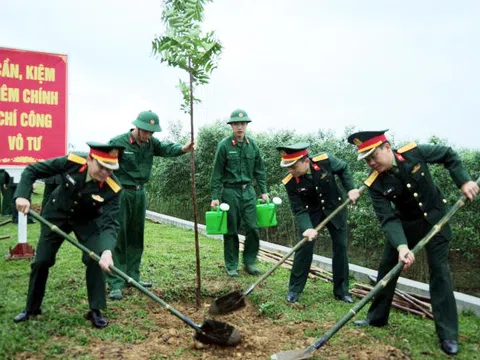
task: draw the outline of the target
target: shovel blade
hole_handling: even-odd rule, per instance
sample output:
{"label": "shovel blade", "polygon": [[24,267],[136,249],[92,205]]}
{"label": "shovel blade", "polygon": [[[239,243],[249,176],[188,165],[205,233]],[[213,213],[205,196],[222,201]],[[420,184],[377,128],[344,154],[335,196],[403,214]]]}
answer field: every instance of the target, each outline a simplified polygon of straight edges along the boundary
{"label": "shovel blade", "polygon": [[200,327],[202,332],[195,332],[195,339],[205,344],[211,344],[223,346],[234,346],[238,345],[241,341],[241,336],[238,330],[232,326],[225,323],[210,319],[207,319]]}
{"label": "shovel blade", "polygon": [[303,349],[304,350],[291,350],[277,353],[272,355],[270,359],[273,360],[296,360],[309,359],[313,356],[311,352],[307,352]]}
{"label": "shovel blade", "polygon": [[239,290],[237,290],[218,298],[212,302],[208,311],[210,315],[215,315],[226,314],[240,309],[246,306],[245,300],[245,296],[243,292]]}

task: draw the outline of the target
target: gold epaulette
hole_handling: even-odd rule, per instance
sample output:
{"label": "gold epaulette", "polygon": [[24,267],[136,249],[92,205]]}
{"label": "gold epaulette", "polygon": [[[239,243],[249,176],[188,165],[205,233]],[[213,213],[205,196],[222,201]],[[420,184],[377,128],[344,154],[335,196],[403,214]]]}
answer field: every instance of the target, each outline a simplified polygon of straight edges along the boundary
{"label": "gold epaulette", "polygon": [[404,153],[408,151],[417,147],[417,146],[416,142],[411,142],[409,143],[397,150],[397,153]]}
{"label": "gold epaulette", "polygon": [[376,179],[378,177],[379,173],[378,171],[374,170],[364,182],[364,184],[370,187]]}
{"label": "gold epaulette", "polygon": [[328,154],[324,153],[325,154],[321,154],[316,156],[311,159],[315,162],[316,162],[328,159]]}
{"label": "gold epaulette", "polygon": [[282,182],[285,186],[293,177],[292,174],[288,174],[282,181]]}
{"label": "gold epaulette", "polygon": [[70,153],[68,156],[68,160],[78,164],[82,165],[86,164],[87,160],[84,158],[80,156],[73,153]]}
{"label": "gold epaulette", "polygon": [[106,182],[115,193],[118,193],[120,191],[121,187],[121,186],[110,177],[109,176],[106,180]]}

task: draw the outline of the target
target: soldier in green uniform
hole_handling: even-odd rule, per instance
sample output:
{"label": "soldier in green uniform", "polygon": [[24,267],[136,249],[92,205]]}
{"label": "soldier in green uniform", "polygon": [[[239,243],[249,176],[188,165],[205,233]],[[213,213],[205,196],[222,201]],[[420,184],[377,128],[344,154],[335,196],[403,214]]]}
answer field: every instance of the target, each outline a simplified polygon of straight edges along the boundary
{"label": "soldier in green uniform", "polygon": [[[135,128],[110,140],[110,144],[124,146],[125,150],[123,156],[120,160],[120,168],[114,172],[122,186],[121,203],[119,216],[120,228],[114,253],[114,262],[118,268],[145,287],[151,287],[152,283],[140,280],[140,267],[144,246],[144,230],[146,207],[146,197],[144,186],[150,179],[152,170],[154,156],[170,157],[182,155],[194,149],[194,145],[189,141],[184,145],[159,141],[153,134],[161,131],[158,115],[151,111],[142,111],[133,122]],[[126,284],[123,278],[110,274],[106,277],[110,288],[109,298],[113,300],[121,300],[123,296],[122,291]]]}
{"label": "soldier in green uniform", "polygon": [[[281,153],[282,158],[280,166],[287,168],[290,173],[283,180],[298,227],[300,238],[307,237],[309,241],[295,252],[294,258],[286,300],[290,303],[296,303],[305,286],[313,257],[315,239],[318,234],[314,228],[339,206],[344,202],[344,196],[336,182],[335,175],[339,178],[348,195],[349,199],[354,203],[360,196],[359,190],[354,187],[354,183],[348,166],[346,162],[334,156],[324,153],[312,157],[308,156],[309,143],[298,143],[293,145],[276,147]],[[349,303],[354,303],[349,293],[349,270],[347,250],[347,213],[346,209],[333,218],[327,225],[332,241],[333,294],[336,299]]]}
{"label": "soldier in green uniform", "polygon": [[248,124],[251,120],[245,111],[239,109],[232,112],[228,123],[232,126],[233,134],[220,141],[217,147],[211,181],[211,190],[212,196],[211,207],[214,208],[220,204],[220,199],[229,205],[230,209],[227,214],[228,233],[224,235],[224,258],[227,274],[233,277],[238,277],[239,246],[238,230],[241,223],[245,231],[246,239],[244,244],[243,261],[246,271],[252,275],[259,275],[261,271],[254,266],[256,261],[259,248],[259,232],[256,220],[256,194],[253,184],[254,180],[259,185],[262,201],[268,200],[264,163],[256,143],[252,138],[245,135]]}
{"label": "soldier in green uniform", "polygon": [[[437,145],[419,145],[411,143],[397,150],[393,149],[385,137],[385,131],[358,132],[349,136],[348,141],[358,147],[358,159],[364,159],[373,170],[365,183],[368,187],[373,206],[387,239],[379,269],[377,279],[382,279],[400,260],[405,264],[403,269],[408,269],[415,261],[414,255],[410,251],[432,228],[446,213],[446,201],[433,180],[428,167],[429,163],[442,164],[448,170],[454,182],[468,199],[472,200],[479,193],[479,187],[470,177],[458,156],[450,147]],[[430,276],[430,292],[436,330],[440,340],[442,350],[448,354],[456,354],[458,350],[458,321],[453,284],[448,264],[448,253],[451,230],[448,224],[426,246]],[[386,326],[398,277],[391,281],[374,300],[365,320],[355,321],[356,325]]]}
{"label": "soldier in green uniform", "polygon": [[[82,261],[86,266],[86,279],[89,307],[90,309],[86,316],[96,328],[103,328],[109,324],[100,311],[106,307],[106,291],[104,271],[110,272],[109,266],[113,265],[112,254],[119,225],[117,220],[120,200],[119,194],[121,187],[112,175],[113,170],[118,168],[118,157],[122,150],[121,146],[96,143],[87,143],[91,148],[87,156],[71,153],[67,156],[52,159],[27,166],[23,173],[15,194],[17,211],[27,214],[30,207],[29,199],[32,191],[32,185],[36,180],[62,174],[62,184],[56,187],[51,194],[42,213],[43,217],[51,222],[66,233],[74,232],[79,242],[100,256],[99,263],[83,253]],[[14,318],[15,323],[28,320],[33,316],[41,314],[41,308],[50,266],[54,266],[56,254],[65,239],[43,224],[34,260],[31,265],[31,270],[26,309]]]}
{"label": "soldier in green uniform", "polygon": [[12,215],[13,211],[13,196],[12,190],[10,186],[10,182],[14,180],[11,178],[6,170],[0,168],[0,188],[2,196],[1,215]]}

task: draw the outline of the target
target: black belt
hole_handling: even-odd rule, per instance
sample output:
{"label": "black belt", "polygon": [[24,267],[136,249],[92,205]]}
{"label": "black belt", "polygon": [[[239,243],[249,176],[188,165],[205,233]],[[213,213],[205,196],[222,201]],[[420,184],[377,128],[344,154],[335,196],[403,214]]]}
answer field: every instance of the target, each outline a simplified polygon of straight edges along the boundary
{"label": "black belt", "polygon": [[122,188],[129,190],[139,190],[143,189],[143,185],[122,185]]}
{"label": "black belt", "polygon": [[245,183],[243,184],[224,184],[223,186],[226,188],[232,188],[244,190],[249,186],[252,184],[250,183]]}

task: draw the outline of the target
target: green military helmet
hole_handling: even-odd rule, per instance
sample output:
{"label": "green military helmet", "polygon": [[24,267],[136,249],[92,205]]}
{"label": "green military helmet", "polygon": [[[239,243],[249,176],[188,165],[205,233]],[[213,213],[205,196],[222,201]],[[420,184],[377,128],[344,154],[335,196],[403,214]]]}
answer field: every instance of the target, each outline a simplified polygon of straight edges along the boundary
{"label": "green military helmet", "polygon": [[153,132],[158,132],[162,131],[162,130],[159,123],[159,119],[158,115],[150,110],[148,111],[142,111],[132,123],[134,125],[138,128],[146,131]]}
{"label": "green military helmet", "polygon": [[230,118],[227,123],[228,124],[230,124],[236,122],[247,122],[247,123],[252,121],[244,110],[238,109],[236,110],[235,110],[231,113]]}

